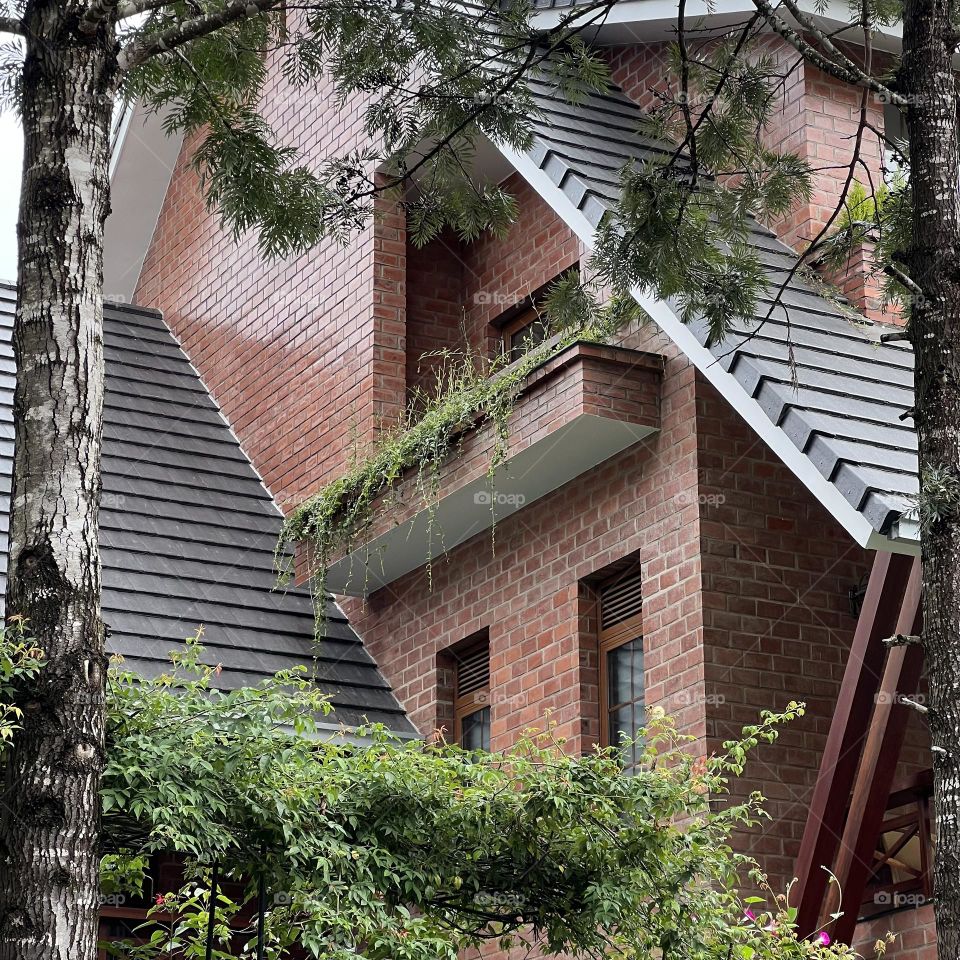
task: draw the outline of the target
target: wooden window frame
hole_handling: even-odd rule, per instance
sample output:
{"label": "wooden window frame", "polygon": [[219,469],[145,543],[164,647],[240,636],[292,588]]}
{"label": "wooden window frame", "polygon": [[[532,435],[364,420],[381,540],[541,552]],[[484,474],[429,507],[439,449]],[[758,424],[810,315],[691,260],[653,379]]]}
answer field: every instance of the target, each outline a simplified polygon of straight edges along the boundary
{"label": "wooden window frame", "polygon": [[544,316],[543,310],[535,304],[531,304],[502,327],[500,332],[501,342],[501,350],[515,362],[521,356],[513,357],[514,351],[519,348],[519,344],[515,345],[512,340],[524,330],[532,327],[539,322],[543,322]]}
{"label": "wooden window frame", "polygon": [[534,322],[543,315],[542,303],[546,294],[555,283],[575,271],[580,272],[580,261],[578,260],[524,297],[518,302],[490,321],[491,325],[496,329],[502,351],[508,354],[511,352],[510,343],[511,338],[526,326]]}
{"label": "wooden window frame", "polygon": [[[613,706],[609,701],[609,674],[607,662],[608,654],[614,650],[630,642],[643,639],[643,615],[642,611],[610,628],[599,632],[599,673],[600,745],[604,747],[618,746],[610,743],[610,714]],[[644,667],[644,689],[645,687],[645,671]]]}
{"label": "wooden window frame", "polygon": [[489,685],[457,698],[454,703],[454,738],[457,745],[462,745],[463,721],[469,717],[490,707]]}

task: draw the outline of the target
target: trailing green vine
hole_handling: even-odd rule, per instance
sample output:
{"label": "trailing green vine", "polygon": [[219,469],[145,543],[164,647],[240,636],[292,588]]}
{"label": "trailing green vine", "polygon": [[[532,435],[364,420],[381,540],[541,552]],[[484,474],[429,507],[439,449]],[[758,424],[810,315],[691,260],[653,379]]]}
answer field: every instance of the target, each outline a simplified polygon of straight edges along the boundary
{"label": "trailing green vine", "polygon": [[[508,455],[510,418],[528,376],[578,341],[608,342],[615,333],[641,313],[633,300],[612,299],[603,304],[573,276],[555,283],[544,306],[552,329],[560,331],[512,362],[506,354],[487,361],[469,353],[444,355],[445,369],[433,394],[419,394],[403,421],[380,437],[367,456],[359,458],[348,472],[312,495],[286,518],[277,548],[282,580],[290,577],[289,548],[302,543],[311,549],[312,580],[316,598],[325,596],[329,565],[360,542],[379,517],[397,504],[391,497],[402,479],[413,478],[416,495],[428,513],[430,552],[426,568],[431,568],[434,513],[440,493],[442,468],[458,453],[467,431],[491,427],[495,438],[487,470],[490,480]],[[318,616],[322,616],[323,602],[317,604]]]}

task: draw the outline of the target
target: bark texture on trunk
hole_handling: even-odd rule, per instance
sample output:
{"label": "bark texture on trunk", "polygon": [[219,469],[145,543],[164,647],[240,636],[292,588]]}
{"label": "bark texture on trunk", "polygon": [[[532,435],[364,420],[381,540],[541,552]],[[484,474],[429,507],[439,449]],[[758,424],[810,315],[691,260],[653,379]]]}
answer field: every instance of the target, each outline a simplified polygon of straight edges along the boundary
{"label": "bark texture on trunk", "polygon": [[[952,68],[954,45],[950,0],[908,0],[905,10],[901,85],[908,99],[913,214],[912,245],[908,253],[910,271],[925,295],[912,305],[910,332],[915,351],[916,414],[922,491],[929,491],[931,477],[960,479],[960,202],[958,198],[958,152],[956,89]],[[940,960],[960,959],[960,512],[947,506],[947,515],[923,531],[923,632],[929,681],[929,725],[934,752],[935,808],[938,839],[934,867],[935,909]]]}
{"label": "bark texture on trunk", "polygon": [[102,239],[109,201],[108,161],[115,69],[113,28],[104,23],[93,36],[81,30],[82,5],[58,0],[29,0],[24,17],[26,52],[23,88],[24,167],[19,226],[19,293],[14,338],[18,377],[15,399],[16,441],[6,613],[27,619],[27,629],[48,660],[37,678],[19,686],[16,703],[24,710],[23,729],[13,738],[0,796],[0,960],[95,960],[99,898],[99,782],[103,764],[105,662],[101,616],[98,516],[103,374],[102,333]]}

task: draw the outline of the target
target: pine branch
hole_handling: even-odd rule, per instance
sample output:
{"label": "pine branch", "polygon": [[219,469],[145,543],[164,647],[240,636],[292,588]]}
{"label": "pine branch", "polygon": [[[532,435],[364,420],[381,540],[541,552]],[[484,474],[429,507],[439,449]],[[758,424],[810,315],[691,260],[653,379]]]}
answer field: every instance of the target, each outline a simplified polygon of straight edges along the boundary
{"label": "pine branch", "polygon": [[22,22],[19,18],[2,16],[0,19],[0,33],[8,33],[23,36],[25,34]]}
{"label": "pine branch", "polygon": [[133,42],[122,50],[118,58],[118,65],[121,72],[128,72],[152,58],[215,32],[232,23],[259,16],[280,5],[281,0],[233,0],[217,12],[188,20],[155,34]]}
{"label": "pine branch", "polygon": [[[858,163],[862,163],[861,154],[864,133],[867,121],[867,89],[861,91],[860,113],[858,126],[854,141],[853,153],[847,170],[846,177],[839,194],[840,198],[832,213],[821,227],[806,251],[799,254],[790,268],[785,279],[780,283],[776,294],[761,322],[736,344],[720,355],[716,360],[722,360],[736,349],[741,349],[743,345],[757,336],[772,317],[775,310],[779,307],[787,314],[787,331],[789,339],[790,327],[789,312],[783,304],[783,296],[802,265],[808,263],[810,251],[818,250],[842,211],[847,207],[848,195],[854,180],[855,169]],[[766,0],[754,0],[755,6],[768,5]],[[794,362],[791,358],[791,370]]]}
{"label": "pine branch", "polygon": [[907,107],[906,99],[893,91],[859,68],[835,46],[829,36],[819,29],[799,8],[793,0],[783,0],[784,5],[802,28],[817,38],[824,49],[835,52],[840,62],[835,61],[818,50],[776,13],[769,0],[753,0],[754,6],[759,10],[775,33],[792,45],[800,54],[824,72],[847,83],[868,89],[881,95],[890,102],[900,107]]}

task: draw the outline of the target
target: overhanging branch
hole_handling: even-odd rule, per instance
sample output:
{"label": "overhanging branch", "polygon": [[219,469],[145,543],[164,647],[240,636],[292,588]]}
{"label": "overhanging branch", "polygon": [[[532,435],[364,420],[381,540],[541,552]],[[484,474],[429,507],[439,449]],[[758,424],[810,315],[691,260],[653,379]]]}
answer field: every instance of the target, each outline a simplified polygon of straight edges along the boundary
{"label": "overhanging branch", "polygon": [[789,43],[806,59],[824,72],[847,83],[870,90],[881,95],[890,102],[900,107],[906,107],[907,100],[858,67],[837,49],[828,35],[822,31],[790,0],[783,0],[784,4],[803,29],[815,36],[825,49],[836,52],[839,59],[835,61],[818,50],[795,29],[777,14],[769,0],[753,0],[754,5],[763,16],[774,32]]}
{"label": "overhanging branch", "polygon": [[171,0],[122,0],[117,6],[117,18],[118,22],[138,16],[142,14],[159,10],[169,5]]}
{"label": "overhanging branch", "polygon": [[118,65],[121,72],[128,72],[151,58],[170,51],[190,42],[213,33],[232,23],[259,16],[280,5],[281,0],[232,0],[219,11],[185,21],[160,32],[131,42],[119,55]]}

